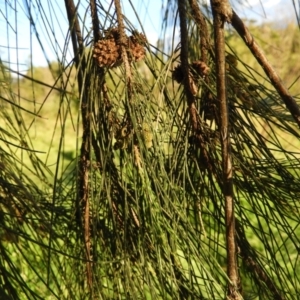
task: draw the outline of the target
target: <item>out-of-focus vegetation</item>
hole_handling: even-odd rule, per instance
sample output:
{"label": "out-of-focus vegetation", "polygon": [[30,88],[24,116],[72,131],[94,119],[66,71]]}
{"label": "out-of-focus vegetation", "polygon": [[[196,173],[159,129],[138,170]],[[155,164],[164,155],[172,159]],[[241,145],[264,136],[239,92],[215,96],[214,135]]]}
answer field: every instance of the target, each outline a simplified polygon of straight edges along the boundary
{"label": "out-of-focus vegetation", "polygon": [[[292,95],[299,96],[299,89],[297,88],[297,84],[300,74],[300,66],[298,61],[298,57],[300,48],[300,35],[299,28],[294,24],[290,23],[284,26],[282,24],[270,23],[266,23],[259,25],[252,22],[249,26],[249,28],[252,34],[264,51],[269,61],[276,70],[284,83],[289,89]],[[263,75],[263,70],[258,65],[251,53],[243,43],[238,35],[232,31],[228,35],[228,42],[230,46],[238,56],[241,61],[247,62],[248,69],[253,68],[253,73],[258,72]],[[270,87],[268,83],[266,87]]]}

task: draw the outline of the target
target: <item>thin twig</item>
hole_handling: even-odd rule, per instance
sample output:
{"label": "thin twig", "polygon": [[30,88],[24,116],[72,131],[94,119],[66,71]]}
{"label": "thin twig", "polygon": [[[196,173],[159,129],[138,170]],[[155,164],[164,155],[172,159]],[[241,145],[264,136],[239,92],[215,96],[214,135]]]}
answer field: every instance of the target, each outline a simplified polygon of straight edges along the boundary
{"label": "thin twig", "polygon": [[[192,125],[192,128],[195,133],[198,133],[198,125],[197,108],[195,102],[195,98],[191,90],[189,74],[188,49],[188,33],[187,26],[186,5],[186,1],[178,0],[178,8],[180,21],[181,39],[181,51],[180,55],[181,61],[181,65],[184,77],[184,88],[187,99],[188,107]],[[184,285],[179,285],[179,293],[182,298],[186,298],[189,296],[189,292],[187,290]],[[183,282],[182,274],[177,269],[174,261],[173,261],[175,277],[179,283]],[[199,143],[201,148],[203,144]]]}
{"label": "thin twig", "polygon": [[100,29],[100,25],[98,17],[97,9],[97,5],[95,0],[90,0],[91,18],[92,18],[93,30],[94,38],[94,42],[98,41],[100,39],[100,35],[99,31]]}
{"label": "thin twig", "polygon": [[200,33],[200,40],[201,60],[206,63],[207,63],[207,55],[210,44],[210,42],[208,30],[207,26],[206,21],[202,13],[196,0],[189,0],[189,3],[191,8],[190,12],[195,21]]}
{"label": "thin twig", "polygon": [[89,198],[89,175],[90,153],[90,137],[91,127],[89,115],[88,89],[84,83],[84,74],[86,69],[86,65],[84,57],[84,50],[83,39],[81,33],[80,26],[77,14],[77,10],[73,0],[65,0],[65,4],[68,17],[74,53],[74,59],[76,67],[78,71],[78,88],[82,99],[81,104],[83,131],[81,150],[79,165],[78,195],[77,204],[77,214],[79,226],[82,227],[83,223],[83,234],[85,247],[86,259],[87,283],[90,290],[92,287],[92,272],[91,253],[90,230],[90,220],[89,213],[90,215]]}
{"label": "thin twig", "polygon": [[[80,62],[79,55],[81,51],[82,53],[83,47],[83,39],[81,34],[80,25],[77,17],[76,16],[77,14],[77,10],[73,0],[65,0],[65,4],[67,13],[71,36],[72,43],[74,55],[74,59],[77,69],[79,66]],[[82,86],[82,74],[81,74],[77,76],[80,77],[81,84],[79,86],[80,89]]]}
{"label": "thin twig", "polygon": [[181,40],[181,51],[180,56],[182,69],[184,77],[184,83],[185,91],[187,98],[192,125],[193,130],[196,132],[198,131],[197,110],[195,102],[195,98],[191,90],[190,83],[189,69],[188,54],[188,32],[187,27],[186,6],[185,1],[178,0],[178,8],[180,20]]}
{"label": "thin twig", "polygon": [[283,84],[280,78],[269,62],[261,49],[252,36],[248,29],[238,15],[233,11],[232,17],[230,21],[232,25],[242,38],[258,62],[262,67],[266,74],[277,91],[281,97],[294,119],[300,128],[300,109],[295,100],[291,95],[288,90]]}
{"label": "thin twig", "polygon": [[189,55],[188,48],[189,50],[189,45],[187,25],[186,6],[185,1],[178,0],[178,8],[180,21],[181,39],[181,51],[180,55],[182,70],[184,77],[184,87],[188,105],[189,113],[191,121],[193,132],[195,133],[197,140],[197,145],[200,149],[201,153],[201,159],[204,164],[206,169],[217,178],[217,173],[214,167],[213,162],[206,148],[205,142],[200,127],[201,121],[198,115],[198,110],[196,104],[196,100],[191,88],[190,82],[189,65],[188,57]]}
{"label": "thin twig", "polygon": [[232,159],[230,138],[229,117],[228,105],[227,101],[226,92],[225,63],[225,48],[224,25],[225,21],[227,21],[231,13],[231,8],[228,0],[211,0],[213,16],[215,48],[216,59],[215,63],[216,67],[216,74],[217,94],[219,105],[220,129],[220,135],[222,151],[223,188],[223,192],[225,199],[225,213],[226,233],[227,255],[227,274],[230,280],[230,283],[228,287],[228,295],[229,299],[240,299],[240,296],[238,292],[240,283],[237,265],[237,253],[235,235],[234,197],[233,192],[233,182]]}
{"label": "thin twig", "polygon": [[[210,48],[211,43],[209,34],[205,17],[203,15],[196,0],[189,0],[190,8],[191,6],[190,12],[197,26],[200,33],[200,41],[201,61],[203,61],[207,66],[208,64],[208,53],[210,49],[210,53],[214,58],[214,55],[211,50],[211,46]],[[202,95],[206,95],[209,93],[208,86],[210,86],[210,78],[209,76],[205,76],[204,80],[205,84],[203,86]],[[201,109],[205,109],[203,108],[208,105],[212,105],[209,101],[208,97],[204,96],[205,97],[202,97],[201,105]],[[204,116],[205,120],[206,116]]]}
{"label": "thin twig", "polygon": [[130,65],[127,53],[127,38],[125,32],[125,28],[123,20],[123,16],[120,1],[118,0],[114,0],[118,24],[119,34],[119,39],[121,51],[122,59],[124,63],[125,68],[126,84],[127,82],[128,93],[130,93],[131,92],[132,74]]}

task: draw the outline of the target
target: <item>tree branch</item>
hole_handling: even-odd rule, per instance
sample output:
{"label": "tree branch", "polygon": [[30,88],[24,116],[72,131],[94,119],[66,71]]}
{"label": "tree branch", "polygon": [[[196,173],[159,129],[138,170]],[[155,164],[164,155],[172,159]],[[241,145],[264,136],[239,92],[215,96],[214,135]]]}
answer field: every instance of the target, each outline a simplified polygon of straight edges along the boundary
{"label": "tree branch", "polygon": [[178,0],[178,8],[180,21],[181,39],[181,51],[180,56],[182,69],[184,77],[184,81],[183,81],[189,109],[192,125],[193,130],[196,132],[198,131],[197,110],[195,103],[195,98],[191,90],[190,83],[189,67],[188,56],[188,32],[187,27],[186,6],[185,1]]}
{"label": "tree branch", "polygon": [[201,60],[207,64],[207,54],[210,44],[209,35],[205,18],[204,17],[199,8],[199,6],[196,0],[189,0],[189,2],[191,9],[191,14],[193,17],[200,32],[200,44],[201,56]]}
{"label": "tree branch", "polygon": [[99,30],[100,28],[99,21],[98,17],[97,8],[96,0],[90,0],[91,18],[92,18],[93,30],[94,38],[94,42],[98,41],[100,38]]}
{"label": "tree branch", "polygon": [[214,36],[215,46],[216,62],[215,60],[216,70],[217,96],[219,104],[220,134],[222,153],[223,187],[222,187],[225,200],[225,213],[226,233],[227,255],[227,272],[230,282],[228,289],[228,297],[231,299],[240,299],[240,296],[238,292],[240,283],[237,265],[237,253],[235,235],[234,197],[233,192],[233,185],[232,176],[233,178],[230,136],[230,131],[228,117],[228,105],[226,95],[225,61],[225,48],[224,23],[230,19],[232,12],[228,0],[211,0],[211,3],[214,20]]}
{"label": "tree branch", "polygon": [[78,71],[78,87],[81,99],[82,97],[81,105],[83,132],[79,166],[78,193],[76,208],[77,221],[82,231],[84,242],[86,258],[87,283],[90,290],[92,287],[92,272],[91,253],[90,228],[89,181],[90,150],[90,137],[91,127],[89,115],[89,103],[88,88],[85,84],[85,80],[88,82],[90,80],[84,78],[84,74],[86,70],[86,64],[84,54],[84,50],[83,39],[81,33],[80,26],[77,14],[77,9],[73,0],[65,0],[65,5],[68,17],[69,25],[71,34],[74,53],[74,59],[77,71]]}
{"label": "tree branch", "polygon": [[291,95],[288,90],[283,84],[280,78],[276,72],[270,64],[264,54],[243,22],[233,10],[233,13],[230,21],[231,21],[232,25],[242,38],[258,62],[262,67],[273,85],[279,94],[298,125],[300,128],[300,110],[295,100]]}
{"label": "tree branch", "polygon": [[119,39],[121,51],[122,59],[124,63],[125,69],[126,82],[127,84],[128,92],[131,93],[132,74],[127,53],[127,46],[128,48],[127,42],[127,38],[125,33],[125,29],[123,21],[123,17],[121,7],[120,0],[114,0],[118,24],[119,34]]}

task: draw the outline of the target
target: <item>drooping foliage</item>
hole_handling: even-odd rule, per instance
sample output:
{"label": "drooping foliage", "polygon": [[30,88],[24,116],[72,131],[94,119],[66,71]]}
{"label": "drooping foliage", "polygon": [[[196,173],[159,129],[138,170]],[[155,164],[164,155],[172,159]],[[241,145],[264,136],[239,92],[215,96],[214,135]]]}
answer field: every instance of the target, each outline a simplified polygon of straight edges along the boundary
{"label": "drooping foliage", "polygon": [[[58,8],[53,2],[23,1],[14,15],[15,24],[21,17],[30,25],[32,37],[46,35],[57,58],[57,63],[49,63],[47,77],[31,64],[26,72],[6,61],[1,63],[0,183],[0,252],[0,294],[10,299],[225,299],[228,287],[226,231],[221,123],[219,109],[216,58],[211,10],[200,1],[184,1],[186,21],[182,23],[182,14],[177,15],[177,2],[167,1],[164,11],[163,30],[166,34],[157,45],[151,45],[147,39],[147,32],[141,21],[136,29],[123,10],[131,1],[114,1],[109,5],[93,0],[84,4],[66,0],[65,5],[60,7],[63,20],[68,26],[63,46],[54,38],[61,33],[54,13]],[[274,87],[258,63],[246,59],[242,51],[249,51],[232,42],[236,37],[230,25],[226,25],[226,95],[228,106],[229,138],[232,164],[235,219],[235,238],[239,280],[238,293],[245,299],[297,299],[299,288],[299,200],[300,195],[299,148],[299,128]],[[18,26],[12,31],[10,17],[15,8],[6,0],[3,6],[9,35],[18,37]],[[187,56],[181,55],[184,42]]]}

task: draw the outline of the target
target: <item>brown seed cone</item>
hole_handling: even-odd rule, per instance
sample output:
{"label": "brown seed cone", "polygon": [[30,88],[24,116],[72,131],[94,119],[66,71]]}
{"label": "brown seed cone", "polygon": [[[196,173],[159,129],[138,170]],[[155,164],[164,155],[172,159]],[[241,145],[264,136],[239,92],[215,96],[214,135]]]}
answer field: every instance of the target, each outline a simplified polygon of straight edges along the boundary
{"label": "brown seed cone", "polygon": [[[105,31],[104,38],[95,43],[93,51],[93,56],[100,67],[115,67],[119,66],[123,62],[122,59],[120,43],[120,36],[118,28],[110,28]],[[139,61],[145,57],[146,49],[142,46],[146,43],[146,39],[144,35],[135,31],[134,31],[132,36],[128,38],[126,36],[126,42],[128,50],[129,57],[129,61]]]}
{"label": "brown seed cone", "polygon": [[120,35],[119,33],[119,29],[115,27],[113,28],[107,28],[109,29],[105,30],[104,35],[105,33],[105,39],[114,39],[116,42],[116,44],[119,44]]}
{"label": "brown seed cone", "polygon": [[[183,82],[184,76],[183,72],[182,67],[181,65],[177,65],[172,72],[172,77],[176,82],[181,83]],[[196,96],[198,88],[195,82],[195,79],[191,71],[189,70],[188,78],[189,80],[189,86],[190,90],[194,96],[195,94]]]}
{"label": "brown seed cone", "polygon": [[182,82],[184,78],[184,76],[181,65],[177,65],[172,72],[172,77],[176,82],[181,83],[182,83]]}
{"label": "brown seed cone", "polygon": [[[145,58],[146,50],[144,47],[141,43],[144,43],[146,39],[144,35],[137,33],[136,34],[129,37],[128,42],[128,47],[129,57],[130,61],[139,61]],[[142,39],[143,37],[143,41]]]}
{"label": "brown seed cone", "polygon": [[144,59],[146,52],[145,48],[141,45],[138,43],[129,43],[129,45],[130,45],[128,50],[129,52],[129,60],[132,61],[139,61],[143,59]]}
{"label": "brown seed cone", "polygon": [[118,46],[115,40],[116,39],[110,38],[111,39],[107,39],[99,40],[99,41],[95,43],[93,51],[93,56],[100,67],[115,67],[120,65],[122,61],[121,58],[119,44]]}
{"label": "brown seed cone", "polygon": [[201,113],[205,114],[204,115],[204,120],[214,120],[215,118],[216,112],[216,108],[217,102],[216,104],[216,99],[210,91],[207,91],[204,95],[203,99],[203,103],[201,107]]}
{"label": "brown seed cone", "polygon": [[206,63],[200,60],[197,60],[193,62],[191,66],[192,66],[193,70],[199,75],[202,77],[204,77],[209,74],[210,70],[210,69],[206,64]]}
{"label": "brown seed cone", "polygon": [[134,30],[132,33],[132,37],[131,35],[130,38],[134,43],[139,43],[141,45],[145,45],[147,42],[147,40],[144,34],[137,32],[139,31]]}

